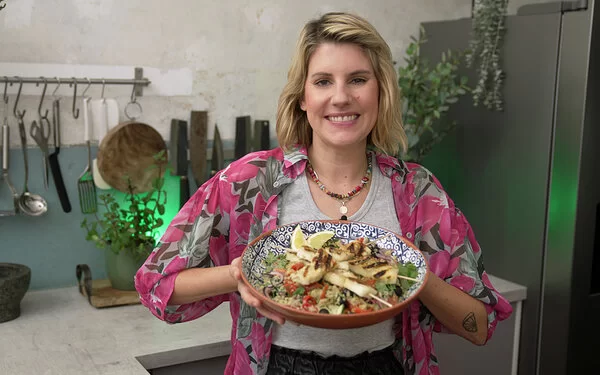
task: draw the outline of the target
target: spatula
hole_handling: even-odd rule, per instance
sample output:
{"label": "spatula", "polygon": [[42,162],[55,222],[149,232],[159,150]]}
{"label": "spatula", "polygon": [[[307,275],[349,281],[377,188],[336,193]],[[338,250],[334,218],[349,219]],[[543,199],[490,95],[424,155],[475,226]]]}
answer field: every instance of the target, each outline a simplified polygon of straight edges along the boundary
{"label": "spatula", "polygon": [[90,98],[86,96],[83,100],[84,137],[87,147],[88,159],[88,163],[78,180],[78,190],[81,209],[82,213],[95,213],[97,210],[96,188],[93,179],[91,165],[92,167],[91,146],[90,142],[91,136],[90,131],[88,103]]}
{"label": "spatula", "polygon": [[53,101],[52,113],[53,115],[53,127],[52,131],[54,138],[54,143],[55,147],[54,152],[49,155],[49,163],[53,178],[62,208],[65,213],[71,212],[72,208],[64,182],[58,158],[60,151],[60,131],[61,133],[60,124],[60,102],[58,99]]}

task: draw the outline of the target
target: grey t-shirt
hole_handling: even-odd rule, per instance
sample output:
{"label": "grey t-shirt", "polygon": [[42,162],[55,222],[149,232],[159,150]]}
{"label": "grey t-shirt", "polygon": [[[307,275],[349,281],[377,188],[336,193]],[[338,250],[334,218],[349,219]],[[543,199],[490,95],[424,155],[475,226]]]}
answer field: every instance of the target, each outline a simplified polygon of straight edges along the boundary
{"label": "grey t-shirt", "polygon": [[[381,323],[361,328],[341,330],[325,329],[293,324],[288,322],[282,326],[275,324],[273,334],[273,344],[291,349],[312,351],[326,357],[333,355],[348,357],[356,355],[366,351],[374,351],[382,349],[391,345],[395,339],[392,327],[395,320],[391,319]],[[382,227],[400,234],[400,225],[395,213],[392,197],[391,180],[382,175],[378,167],[374,155],[373,160],[372,183],[371,188],[363,205],[349,220],[363,222]],[[306,220],[323,220],[332,219],[321,212],[313,200],[310,192],[306,175],[304,173],[282,192],[279,205],[280,209],[279,217],[280,225]]]}

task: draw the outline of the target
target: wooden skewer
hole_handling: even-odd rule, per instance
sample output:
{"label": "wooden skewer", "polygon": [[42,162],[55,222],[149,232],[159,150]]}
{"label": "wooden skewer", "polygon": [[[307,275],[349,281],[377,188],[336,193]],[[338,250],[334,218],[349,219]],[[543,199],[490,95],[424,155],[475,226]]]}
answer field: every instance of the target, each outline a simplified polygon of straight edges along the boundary
{"label": "wooden skewer", "polygon": [[373,294],[369,294],[370,297],[374,299],[387,306],[388,307],[392,307],[392,304],[380,298]]}
{"label": "wooden skewer", "polygon": [[414,278],[409,277],[401,275],[397,275],[397,277],[411,281],[418,282],[419,282],[419,280]]}

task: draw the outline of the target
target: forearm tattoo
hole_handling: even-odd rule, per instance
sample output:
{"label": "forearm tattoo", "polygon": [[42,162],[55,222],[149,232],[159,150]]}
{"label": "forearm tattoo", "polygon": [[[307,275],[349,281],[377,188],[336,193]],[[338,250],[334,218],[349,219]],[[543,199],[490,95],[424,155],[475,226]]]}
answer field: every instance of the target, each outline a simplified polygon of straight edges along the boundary
{"label": "forearm tattoo", "polygon": [[472,333],[477,332],[477,324],[476,320],[475,315],[472,311],[464,318],[463,322],[463,326],[465,330]]}

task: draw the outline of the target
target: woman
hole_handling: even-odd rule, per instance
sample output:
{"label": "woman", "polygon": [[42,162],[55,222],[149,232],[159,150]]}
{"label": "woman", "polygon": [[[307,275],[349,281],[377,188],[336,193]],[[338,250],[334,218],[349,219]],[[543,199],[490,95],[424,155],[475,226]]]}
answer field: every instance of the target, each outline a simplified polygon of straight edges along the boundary
{"label": "woman", "polygon": [[[229,301],[233,319],[232,352],[226,370],[227,374],[341,373],[374,374],[420,374],[439,373],[432,345],[432,332],[444,329],[457,334],[478,345],[483,345],[492,334],[497,322],[507,318],[511,312],[510,304],[493,289],[480,261],[481,253],[470,226],[431,173],[419,165],[403,162],[391,156],[406,148],[406,137],[402,129],[398,87],[389,47],[374,28],[362,18],[345,13],[329,13],[305,26],[300,36],[285,87],[279,101],[277,120],[279,148],[250,154],[233,163],[202,186],[174,218],[160,243],[136,275],[136,286],[142,301],[157,317],[169,322],[180,322],[200,317],[225,301]],[[368,222],[402,234],[414,242],[429,259],[430,275],[418,301],[413,302],[396,320],[354,330],[329,330],[286,324],[280,316],[260,305],[241,282],[240,256],[247,243],[264,231],[296,220],[339,218]]]}

